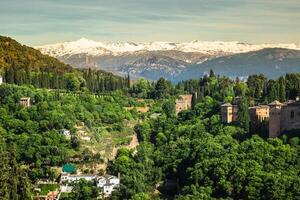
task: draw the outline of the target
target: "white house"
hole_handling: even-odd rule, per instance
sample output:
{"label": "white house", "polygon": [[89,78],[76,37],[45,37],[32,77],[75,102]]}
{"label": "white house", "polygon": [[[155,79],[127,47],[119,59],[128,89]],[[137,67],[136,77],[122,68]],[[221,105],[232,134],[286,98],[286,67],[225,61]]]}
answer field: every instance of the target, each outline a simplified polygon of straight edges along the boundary
{"label": "white house", "polygon": [[105,184],[103,188],[103,192],[104,196],[110,196],[114,190],[115,186],[116,185],[108,183],[106,184]]}
{"label": "white house", "polygon": [[99,178],[98,176],[96,183],[97,181],[97,187],[102,188],[103,188],[106,183],[106,178],[102,176],[100,176]]}
{"label": "white house", "polygon": [[96,179],[97,177],[97,175],[74,175],[66,173],[62,173],[64,174],[61,174],[61,182],[65,182],[69,183],[79,181],[81,179],[83,179],[87,181],[92,181]]}
{"label": "white house", "polygon": [[102,188],[104,196],[108,196],[118,187],[120,183],[120,179],[115,176],[109,175],[104,175],[106,176],[102,176],[98,177],[97,182],[97,187]]}
{"label": "white house", "polygon": [[69,130],[67,129],[61,129],[59,132],[65,136],[66,138],[70,139],[71,138],[71,134]]}
{"label": "white house", "polygon": [[3,78],[4,77],[0,76],[0,86],[3,82]]}
{"label": "white house", "polygon": [[87,181],[96,181],[97,187],[101,188],[103,192],[104,196],[108,196],[118,187],[120,183],[120,179],[118,177],[110,175],[99,176],[97,175],[74,175],[66,173],[62,173],[61,176],[61,183],[64,185],[61,185],[61,191],[66,192],[71,192],[73,188],[73,187],[68,185],[68,183],[71,183],[79,181],[81,179],[83,179]]}

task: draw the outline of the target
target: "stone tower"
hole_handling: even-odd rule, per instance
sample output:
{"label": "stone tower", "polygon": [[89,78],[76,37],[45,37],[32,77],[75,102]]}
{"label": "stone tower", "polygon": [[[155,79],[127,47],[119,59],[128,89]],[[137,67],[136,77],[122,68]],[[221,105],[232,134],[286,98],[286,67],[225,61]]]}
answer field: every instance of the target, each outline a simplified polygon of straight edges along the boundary
{"label": "stone tower", "polygon": [[221,114],[222,122],[225,123],[229,123],[238,121],[238,107],[237,105],[233,105],[229,103],[224,103],[226,104],[221,105]]}
{"label": "stone tower", "polygon": [[283,104],[278,101],[275,101],[269,104],[269,116],[270,114],[269,123],[269,136],[270,138],[274,138],[279,136],[281,132],[281,108]]}

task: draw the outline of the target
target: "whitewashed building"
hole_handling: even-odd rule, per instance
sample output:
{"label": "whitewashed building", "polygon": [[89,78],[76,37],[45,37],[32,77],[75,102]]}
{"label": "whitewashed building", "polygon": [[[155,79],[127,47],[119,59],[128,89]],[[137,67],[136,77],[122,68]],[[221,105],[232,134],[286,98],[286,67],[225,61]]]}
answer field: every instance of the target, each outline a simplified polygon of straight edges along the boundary
{"label": "whitewashed building", "polygon": [[97,177],[97,175],[75,175],[66,173],[62,173],[64,174],[61,174],[61,183],[65,183],[63,182],[70,183],[75,182],[81,180],[79,179],[83,179],[87,181],[92,181],[96,179]]}
{"label": "whitewashed building", "polygon": [[62,173],[61,176],[61,191],[67,193],[72,191],[73,187],[68,185],[69,183],[73,183],[78,181],[81,179],[83,179],[87,181],[95,181],[98,188],[101,188],[104,196],[110,196],[114,190],[118,187],[120,183],[120,179],[118,177],[111,175],[97,176],[99,175],[75,175],[66,173]]}
{"label": "whitewashed building", "polygon": [[0,76],[0,86],[3,82],[3,78],[4,77]]}
{"label": "whitewashed building", "polygon": [[61,129],[59,132],[64,135],[67,139],[70,139],[71,138],[71,134],[69,130],[67,129]]}
{"label": "whitewashed building", "polygon": [[104,196],[110,196],[114,190],[118,187],[120,183],[120,179],[118,177],[110,175],[104,175],[106,176],[102,176],[98,177],[97,182],[97,187],[102,188]]}

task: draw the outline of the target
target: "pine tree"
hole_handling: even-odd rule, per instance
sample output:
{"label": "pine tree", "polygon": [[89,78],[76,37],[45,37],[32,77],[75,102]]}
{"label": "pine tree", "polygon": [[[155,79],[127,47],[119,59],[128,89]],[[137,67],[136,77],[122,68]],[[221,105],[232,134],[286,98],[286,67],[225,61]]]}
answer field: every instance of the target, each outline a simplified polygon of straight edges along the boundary
{"label": "pine tree", "polygon": [[127,81],[127,87],[130,88],[130,72],[128,72]]}
{"label": "pine tree", "polygon": [[19,186],[19,194],[20,198],[18,199],[25,200],[32,200],[31,185],[28,179],[26,174],[24,173],[21,177],[20,175]]}
{"label": "pine tree", "polygon": [[19,176],[18,165],[16,159],[16,148],[14,144],[10,144],[9,149],[9,156],[10,174],[10,180],[9,178],[10,184],[10,199],[13,200],[18,200],[18,182]]}
{"label": "pine tree", "polygon": [[243,96],[240,100],[238,104],[238,120],[241,127],[248,133],[249,133],[250,127],[249,122],[250,124],[250,118],[249,113],[247,100],[245,96]]}
{"label": "pine tree", "polygon": [[278,90],[279,90],[278,92],[279,96],[279,100],[282,102],[286,101],[286,90],[285,81],[284,77],[280,77],[278,81],[279,86]]}
{"label": "pine tree", "polygon": [[192,101],[191,106],[192,104],[192,109],[194,109],[197,102],[197,97],[198,99],[197,94],[197,92],[194,92],[192,96]]}
{"label": "pine tree", "polygon": [[216,76],[213,70],[211,68],[209,75],[210,78],[215,78]]}
{"label": "pine tree", "polygon": [[9,171],[8,158],[8,154],[6,148],[5,142],[0,138],[0,175],[0,199],[7,200],[5,199],[9,199],[9,188],[10,190],[9,183]]}

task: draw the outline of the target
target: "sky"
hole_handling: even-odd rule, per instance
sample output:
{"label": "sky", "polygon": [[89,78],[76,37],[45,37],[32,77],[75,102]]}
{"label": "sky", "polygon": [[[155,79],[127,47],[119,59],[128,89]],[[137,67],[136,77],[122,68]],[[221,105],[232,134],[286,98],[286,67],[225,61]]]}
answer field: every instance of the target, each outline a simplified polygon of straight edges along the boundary
{"label": "sky", "polygon": [[238,41],[252,43],[300,43],[300,0],[0,0],[0,35],[9,36],[24,44],[31,45],[39,45],[76,40],[84,37],[93,40],[108,42],[123,42],[127,41],[138,42],[163,41],[176,42],[186,42],[195,40],[204,41]]}

